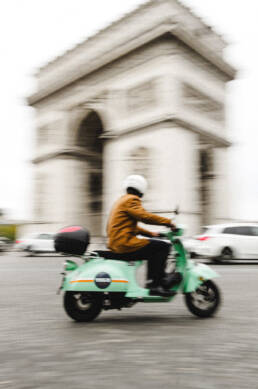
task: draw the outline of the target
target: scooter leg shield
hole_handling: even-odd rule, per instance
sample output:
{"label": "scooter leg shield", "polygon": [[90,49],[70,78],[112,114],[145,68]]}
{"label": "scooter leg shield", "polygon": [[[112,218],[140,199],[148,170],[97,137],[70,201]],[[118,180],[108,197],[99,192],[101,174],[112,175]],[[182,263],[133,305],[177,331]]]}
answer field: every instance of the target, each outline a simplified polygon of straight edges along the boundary
{"label": "scooter leg shield", "polygon": [[188,269],[187,269],[184,277],[184,281],[183,292],[186,293],[192,292],[198,288],[203,282],[203,281],[218,277],[218,274],[212,269],[208,266],[204,264],[197,264],[193,266],[192,266]]}

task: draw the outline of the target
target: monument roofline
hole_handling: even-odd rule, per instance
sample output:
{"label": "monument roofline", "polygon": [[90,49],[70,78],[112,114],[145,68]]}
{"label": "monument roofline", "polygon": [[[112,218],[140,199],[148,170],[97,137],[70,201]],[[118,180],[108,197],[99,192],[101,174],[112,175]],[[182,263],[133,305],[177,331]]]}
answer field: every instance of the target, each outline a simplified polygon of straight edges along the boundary
{"label": "monument roofline", "polygon": [[149,0],[140,5],[117,19],[101,29],[96,33],[83,40],[70,49],[67,50],[62,54],[54,58],[45,64],[38,68],[38,71],[34,74],[36,75],[45,70],[50,66],[57,62],[62,58],[72,55],[82,46],[94,43],[94,40],[98,37],[110,31],[111,29],[116,28],[120,25],[125,23],[136,14],[142,10],[150,8],[158,3],[167,3],[175,6],[175,4],[190,15],[196,19],[201,23],[204,28],[208,28],[226,47],[227,43],[223,38],[223,36],[215,31],[213,27],[209,25],[200,17],[184,4],[177,0]]}
{"label": "monument roofline", "polygon": [[[222,58],[222,50],[225,46],[225,42],[208,26],[196,16],[189,22],[198,21],[198,27],[194,30],[208,29],[210,38],[215,39],[220,48],[212,50],[210,45],[204,40],[193,34],[193,29],[188,27],[188,23],[184,21],[184,17],[187,15],[193,18],[193,14],[184,6],[176,0],[153,0],[143,4],[117,21],[81,43],[74,48],[63,55],[55,59],[39,70],[37,74],[39,85],[38,91],[30,96],[28,99],[29,104],[32,105],[65,87],[138,48],[165,34],[169,34],[177,38],[212,64],[220,71],[230,79],[234,78],[236,73],[235,69]],[[160,13],[158,18],[148,18],[150,12],[153,12],[156,6],[161,7],[156,11]],[[143,23],[139,26],[137,18],[141,12],[141,18],[147,18],[149,22]],[[120,34],[119,30],[125,27],[125,24],[129,34]],[[59,77],[50,76],[59,69]],[[102,49],[103,50],[95,50],[94,44]],[[78,66],[74,65],[78,57]],[[82,55],[82,52],[89,55]]]}

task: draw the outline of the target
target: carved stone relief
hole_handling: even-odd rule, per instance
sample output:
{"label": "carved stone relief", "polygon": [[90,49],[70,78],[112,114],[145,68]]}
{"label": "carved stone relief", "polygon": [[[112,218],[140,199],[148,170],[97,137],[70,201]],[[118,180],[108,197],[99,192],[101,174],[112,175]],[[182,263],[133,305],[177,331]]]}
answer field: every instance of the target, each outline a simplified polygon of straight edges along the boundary
{"label": "carved stone relief", "polygon": [[140,84],[134,87],[127,90],[127,104],[128,112],[133,112],[141,110],[146,108],[150,108],[154,106],[156,102],[155,87],[155,80],[150,80],[150,81]]}
{"label": "carved stone relief", "polygon": [[48,136],[47,131],[48,133],[48,129],[47,126],[40,126],[42,127],[38,127],[37,132],[37,144],[39,148],[47,143]]}
{"label": "carved stone relief", "polygon": [[58,131],[59,121],[54,121],[38,128],[37,137],[37,143],[39,147],[47,145],[59,144],[58,134]]}
{"label": "carved stone relief", "polygon": [[150,156],[149,149],[145,147],[140,146],[135,149],[131,152],[129,157],[130,161],[130,170],[132,174],[137,174],[144,175],[146,179],[149,177],[150,169]]}
{"label": "carved stone relief", "polygon": [[206,95],[199,90],[187,84],[183,84],[183,100],[185,105],[191,109],[197,112],[204,114],[213,120],[218,121],[224,121],[224,108],[223,104],[217,101]]}
{"label": "carved stone relief", "polygon": [[150,201],[151,197],[152,181],[152,171],[151,167],[152,163],[152,157],[151,152],[149,148],[143,146],[139,146],[134,149],[129,153],[127,167],[128,165],[128,173],[126,174],[136,174],[141,175],[145,177],[148,183],[148,188],[147,192],[144,197],[145,203],[146,201]]}
{"label": "carved stone relief", "polygon": [[45,190],[46,178],[44,174],[42,173],[37,173],[35,179],[35,195],[34,200],[34,215],[36,219],[37,220],[41,220],[44,218],[45,204],[46,200],[45,195]]}

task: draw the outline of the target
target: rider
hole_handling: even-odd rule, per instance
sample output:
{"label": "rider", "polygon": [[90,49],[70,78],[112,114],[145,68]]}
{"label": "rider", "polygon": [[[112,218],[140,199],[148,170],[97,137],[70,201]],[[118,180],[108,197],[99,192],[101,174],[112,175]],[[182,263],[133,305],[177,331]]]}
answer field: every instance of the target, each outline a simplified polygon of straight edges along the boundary
{"label": "rider", "polygon": [[[148,261],[148,275],[147,286],[150,290],[150,295],[158,295],[168,297],[174,294],[165,288],[162,282],[165,276],[165,270],[167,257],[169,253],[171,245],[164,241],[156,239],[138,238],[137,235],[142,235],[151,238],[156,238],[160,236],[159,233],[149,231],[137,226],[137,222],[141,222],[154,225],[163,225],[175,230],[175,226],[171,220],[148,212],[143,208],[140,200],[147,188],[147,182],[143,176],[137,175],[130,175],[125,180],[123,186],[127,193],[118,199],[115,203],[111,211],[107,225],[108,243],[108,248],[114,252],[121,254],[121,259],[135,260],[139,260],[143,259]],[[178,281],[177,274],[175,272],[175,282]]]}

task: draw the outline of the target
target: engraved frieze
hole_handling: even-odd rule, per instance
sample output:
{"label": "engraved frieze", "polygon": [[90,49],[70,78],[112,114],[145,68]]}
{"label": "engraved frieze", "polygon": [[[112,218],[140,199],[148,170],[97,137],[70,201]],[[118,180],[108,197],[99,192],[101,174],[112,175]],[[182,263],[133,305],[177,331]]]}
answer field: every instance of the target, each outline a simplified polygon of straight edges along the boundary
{"label": "engraved frieze", "polygon": [[224,121],[224,105],[208,96],[199,90],[187,84],[183,84],[183,101],[185,106],[196,112],[199,112],[209,117],[210,119],[218,121]]}
{"label": "engraved frieze", "polygon": [[59,144],[59,135],[58,126],[60,125],[60,121],[56,119],[56,121],[49,123],[46,125],[38,127],[37,136],[37,143],[39,147],[47,145]]}
{"label": "engraved frieze", "polygon": [[155,80],[151,80],[144,83],[142,83],[134,87],[127,90],[127,107],[129,112],[133,112],[148,108],[150,108],[154,106],[156,102],[155,85]]}

